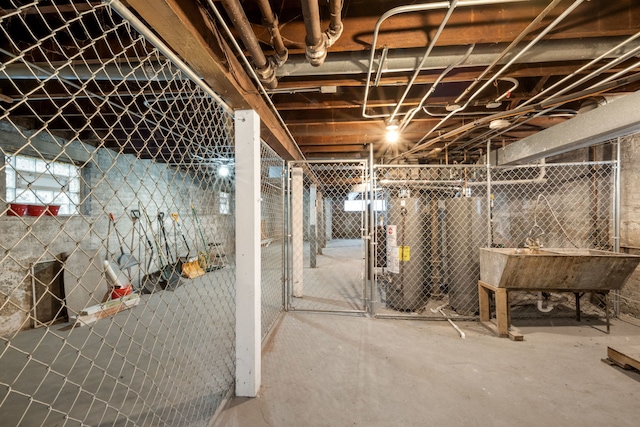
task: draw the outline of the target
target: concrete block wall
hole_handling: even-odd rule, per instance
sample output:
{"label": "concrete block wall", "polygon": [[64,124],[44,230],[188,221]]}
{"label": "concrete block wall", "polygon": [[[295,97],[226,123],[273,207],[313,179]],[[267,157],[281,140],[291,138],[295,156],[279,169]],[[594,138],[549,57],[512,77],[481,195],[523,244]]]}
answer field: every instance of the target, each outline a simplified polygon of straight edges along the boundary
{"label": "concrete block wall", "polygon": [[[621,148],[622,155],[621,168],[621,250],[633,254],[640,255],[640,192],[638,188],[640,181],[640,133],[629,137],[623,138]],[[640,317],[640,268],[632,275],[621,292],[622,297],[621,312]]]}
{"label": "concrete block wall", "polygon": [[[84,202],[79,215],[54,217],[20,217],[0,216],[0,232],[4,253],[0,261],[0,336],[9,336],[20,330],[31,328],[29,315],[33,307],[29,269],[32,262],[61,258],[75,250],[99,250],[101,258],[105,255],[107,243],[108,213],[112,212],[117,217],[117,229],[125,239],[126,247],[131,243],[132,222],[128,217],[130,210],[144,207],[151,218],[154,232],[158,234],[157,212],[165,212],[165,226],[169,235],[171,252],[184,256],[187,252],[180,236],[176,234],[170,213],[177,211],[193,257],[203,245],[191,211],[191,204],[195,205],[206,241],[220,243],[224,253],[231,258],[234,246],[233,183],[231,179],[219,180],[204,174],[194,175],[163,164],[100,148],[94,152],[89,162],[82,169]],[[231,215],[219,215],[218,191],[225,191],[231,194]],[[119,254],[119,244],[113,229],[108,242],[110,254]],[[0,194],[5,195],[5,175],[0,173]],[[139,244],[138,230],[135,231],[134,246]],[[137,248],[128,248],[135,256]],[[145,227],[151,236],[149,226],[145,223]],[[53,295],[59,290],[50,289]]]}

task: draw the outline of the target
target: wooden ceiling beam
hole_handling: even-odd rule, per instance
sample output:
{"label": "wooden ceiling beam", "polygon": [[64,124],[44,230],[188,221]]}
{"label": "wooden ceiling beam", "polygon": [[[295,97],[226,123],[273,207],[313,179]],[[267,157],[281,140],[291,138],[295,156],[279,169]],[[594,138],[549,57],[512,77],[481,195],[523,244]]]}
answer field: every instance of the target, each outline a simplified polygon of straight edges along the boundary
{"label": "wooden ceiling beam", "polygon": [[[462,45],[472,43],[489,43],[510,42],[544,9],[544,2],[528,2],[501,5],[470,7],[461,7],[454,11],[448,24],[437,42],[442,45]],[[599,37],[605,33],[609,35],[630,35],[637,31],[636,25],[640,20],[640,10],[633,7],[635,0],[618,0],[614,2],[596,1],[586,2],[581,5],[579,11],[570,15],[562,22],[563,31],[554,31],[549,38],[580,38]],[[397,48],[422,47],[427,45],[442,21],[446,10],[401,14],[389,19],[383,23],[376,48],[385,45],[392,49]],[[331,48],[330,52],[367,50],[371,45],[374,27],[378,19],[390,6],[368,2],[359,9],[353,4],[343,17],[344,29],[342,36]],[[304,53],[305,28],[301,19],[291,20],[282,15],[281,22],[287,22],[280,29],[283,38],[291,54]],[[553,10],[541,23],[539,28],[544,28],[566,9],[567,2]],[[260,25],[254,25],[254,31],[266,47],[270,44],[270,36],[267,30]],[[328,16],[324,16],[323,27],[327,25]],[[593,25],[593,19],[598,19],[598,25]],[[589,19],[583,19],[584,16],[593,17]],[[258,18],[253,22],[261,22]]]}
{"label": "wooden ceiling beam", "polygon": [[203,17],[203,13],[196,2],[185,0],[127,0],[127,2],[157,34],[219,94],[233,109],[254,109],[261,118],[261,136],[275,151],[286,159],[301,159],[295,141],[290,138],[276,116],[255,88],[254,84],[245,72],[235,54],[222,38],[216,38],[211,23]]}

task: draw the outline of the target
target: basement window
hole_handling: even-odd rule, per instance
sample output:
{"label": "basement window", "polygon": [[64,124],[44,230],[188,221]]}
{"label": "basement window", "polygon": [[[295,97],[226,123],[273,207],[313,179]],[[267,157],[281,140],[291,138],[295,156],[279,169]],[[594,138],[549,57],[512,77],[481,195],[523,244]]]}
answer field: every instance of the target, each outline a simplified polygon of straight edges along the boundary
{"label": "basement window", "polygon": [[[344,212],[363,212],[367,210],[369,205],[369,201],[365,200],[344,200]],[[386,211],[386,201],[382,200],[374,200],[374,212],[382,212]]]}
{"label": "basement window", "polygon": [[80,196],[80,168],[74,165],[62,162],[48,161],[37,158],[19,155],[5,156],[6,194],[7,203],[13,203],[47,205],[60,205],[59,215],[70,215],[78,213],[78,207]]}
{"label": "basement window", "polygon": [[220,214],[225,215],[231,214],[230,213],[230,194],[226,192],[220,192],[219,195],[219,210]]}

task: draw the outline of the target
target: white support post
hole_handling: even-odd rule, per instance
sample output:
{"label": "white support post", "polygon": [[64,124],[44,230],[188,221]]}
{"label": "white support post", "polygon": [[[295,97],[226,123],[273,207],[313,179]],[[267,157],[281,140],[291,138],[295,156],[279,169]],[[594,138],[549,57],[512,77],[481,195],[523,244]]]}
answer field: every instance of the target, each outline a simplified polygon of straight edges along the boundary
{"label": "white support post", "polygon": [[293,261],[292,266],[293,292],[294,297],[303,297],[303,266],[304,255],[303,232],[303,172],[302,168],[293,168],[292,171],[291,207],[292,215],[292,257]]}
{"label": "white support post", "polygon": [[325,236],[327,241],[332,241],[332,227],[333,229],[332,222],[332,199],[327,199],[325,202]]}
{"label": "white support post", "polygon": [[309,210],[310,214],[309,219],[310,229],[309,233],[310,251],[310,268],[317,268],[316,262],[318,249],[317,234],[317,188],[315,184],[311,184],[310,188],[309,205]]}
{"label": "white support post", "polygon": [[249,397],[256,397],[261,384],[261,264],[260,241],[261,237],[260,222],[261,207],[260,180],[260,118],[254,110],[237,110],[235,114],[236,182],[235,212],[236,220],[236,396]]}

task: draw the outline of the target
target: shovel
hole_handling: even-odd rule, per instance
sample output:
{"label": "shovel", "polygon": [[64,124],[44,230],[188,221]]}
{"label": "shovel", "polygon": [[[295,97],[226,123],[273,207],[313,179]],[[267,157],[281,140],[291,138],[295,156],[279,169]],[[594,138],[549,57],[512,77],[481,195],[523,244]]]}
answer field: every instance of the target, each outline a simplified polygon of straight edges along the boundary
{"label": "shovel", "polygon": [[180,278],[181,276],[178,272],[179,268],[176,262],[172,258],[164,224],[164,219],[165,215],[164,212],[159,212],[157,216],[161,233],[158,250],[161,261],[162,259],[162,243],[163,239],[167,257],[166,262],[163,261],[162,274],[163,277],[166,281],[166,285],[164,289],[169,290],[174,290],[181,285]]}
{"label": "shovel", "polygon": [[[128,270],[133,267],[139,264],[133,255],[124,251],[124,246],[122,241],[122,237],[116,226],[115,219],[113,213],[109,213],[109,217],[112,223],[117,236],[120,248],[121,253],[116,261],[120,269],[124,270]],[[129,278],[130,282],[132,280]]]}
{"label": "shovel", "polygon": [[182,274],[188,278],[196,278],[201,276],[205,274],[205,271],[200,267],[197,257],[194,261],[189,261],[190,248],[187,242],[186,238],[183,233],[179,221],[179,217],[177,213],[171,213],[171,216],[175,222],[176,226],[179,231],[183,241],[187,250],[187,254],[185,258],[187,262],[182,263]]}

